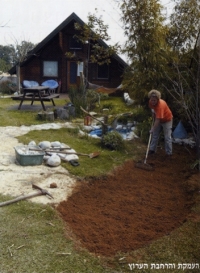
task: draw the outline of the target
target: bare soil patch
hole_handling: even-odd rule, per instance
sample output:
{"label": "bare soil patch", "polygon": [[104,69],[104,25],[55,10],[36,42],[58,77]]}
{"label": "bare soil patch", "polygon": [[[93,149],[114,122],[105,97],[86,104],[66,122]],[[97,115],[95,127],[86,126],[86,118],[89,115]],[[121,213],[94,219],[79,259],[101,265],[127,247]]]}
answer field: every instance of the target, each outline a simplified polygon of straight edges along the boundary
{"label": "bare soil patch", "polygon": [[[163,150],[159,150],[156,155],[149,156],[148,163],[155,167],[155,171],[147,171],[135,167],[135,162],[129,161],[109,175],[104,177],[92,178],[87,181],[83,181],[66,201],[62,201],[57,208],[66,223],[83,247],[87,248],[91,252],[99,255],[108,256],[112,256],[119,252],[128,252],[144,246],[156,239],[168,234],[173,230],[182,225],[189,215],[192,203],[191,194],[194,189],[189,190],[186,183],[189,178],[191,185],[194,179],[190,176],[195,173],[190,169],[190,165],[194,160],[195,157],[194,152],[182,146],[175,146],[173,155],[171,159],[166,159]],[[199,174],[196,174],[194,181],[196,182]]]}

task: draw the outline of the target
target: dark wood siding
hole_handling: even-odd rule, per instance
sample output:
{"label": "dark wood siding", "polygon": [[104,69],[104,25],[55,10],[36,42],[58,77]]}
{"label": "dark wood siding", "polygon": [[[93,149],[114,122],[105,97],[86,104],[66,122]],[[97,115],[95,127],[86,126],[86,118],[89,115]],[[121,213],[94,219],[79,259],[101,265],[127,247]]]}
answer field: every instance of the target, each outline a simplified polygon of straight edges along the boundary
{"label": "dark wood siding", "polygon": [[108,79],[98,79],[98,69],[97,64],[94,63],[89,65],[89,82],[102,86],[110,88],[115,88],[121,84],[123,71],[124,68],[113,58],[111,58],[111,62],[109,65],[109,75]]}
{"label": "dark wood siding", "polygon": [[[87,63],[87,45],[83,45],[83,47],[79,49],[70,49],[70,41],[77,31],[74,28],[74,21],[71,22],[50,39],[50,38],[41,46],[39,50],[24,63],[21,67],[21,82],[24,80],[32,80],[36,81],[40,84],[44,81],[48,79],[54,79],[61,83],[61,87],[60,92],[67,93],[68,88],[69,84],[70,75],[68,75],[69,71],[69,66],[71,61]],[[99,85],[110,88],[115,88],[121,84],[122,78],[121,78],[124,68],[115,58],[111,58],[111,62],[109,65],[109,75],[108,79],[98,79],[97,74],[97,64],[89,63],[88,68],[88,81],[94,84]],[[58,76],[52,78],[43,76],[43,61],[58,61]],[[66,52],[68,52],[74,53],[74,58],[66,58]],[[77,76],[76,80],[77,84],[80,82],[80,77]],[[76,76],[74,73],[73,78],[74,83]],[[86,67],[84,67],[84,71],[86,71]]]}

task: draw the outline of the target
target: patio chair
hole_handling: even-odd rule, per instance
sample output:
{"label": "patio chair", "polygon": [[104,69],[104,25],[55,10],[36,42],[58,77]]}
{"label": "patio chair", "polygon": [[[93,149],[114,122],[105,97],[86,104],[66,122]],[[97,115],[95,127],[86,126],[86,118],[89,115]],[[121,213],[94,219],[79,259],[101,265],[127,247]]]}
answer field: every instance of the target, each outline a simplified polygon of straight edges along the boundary
{"label": "patio chair", "polygon": [[45,81],[40,85],[44,86],[48,86],[49,88],[50,93],[52,94],[56,93],[59,86],[58,82],[54,80],[47,80]]}
{"label": "patio chair", "polygon": [[37,86],[39,86],[39,83],[37,81],[33,81],[25,80],[22,82],[23,87],[25,88],[29,88]]}

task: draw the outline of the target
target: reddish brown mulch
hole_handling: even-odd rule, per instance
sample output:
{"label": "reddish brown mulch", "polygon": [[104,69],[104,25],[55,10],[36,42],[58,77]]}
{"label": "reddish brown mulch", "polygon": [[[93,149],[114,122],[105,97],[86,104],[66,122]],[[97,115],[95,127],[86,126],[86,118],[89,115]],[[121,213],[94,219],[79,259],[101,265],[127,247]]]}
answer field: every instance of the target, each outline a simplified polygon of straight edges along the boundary
{"label": "reddish brown mulch", "polygon": [[109,176],[93,179],[87,182],[83,182],[79,189],[66,201],[61,202],[57,208],[66,222],[83,246],[91,252],[99,255],[108,256],[114,255],[118,252],[128,252],[144,246],[156,239],[164,235],[168,234],[174,229],[180,226],[186,219],[190,209],[190,204],[189,195],[184,187],[184,183],[189,177],[191,173],[189,166],[191,159],[191,154],[186,148],[178,146],[175,150],[174,154],[170,160],[165,158],[164,152],[160,150],[157,155],[149,156],[148,162],[156,167],[154,171],[147,171],[142,169],[136,168],[133,161],[126,162],[123,166],[115,170],[113,174]]}

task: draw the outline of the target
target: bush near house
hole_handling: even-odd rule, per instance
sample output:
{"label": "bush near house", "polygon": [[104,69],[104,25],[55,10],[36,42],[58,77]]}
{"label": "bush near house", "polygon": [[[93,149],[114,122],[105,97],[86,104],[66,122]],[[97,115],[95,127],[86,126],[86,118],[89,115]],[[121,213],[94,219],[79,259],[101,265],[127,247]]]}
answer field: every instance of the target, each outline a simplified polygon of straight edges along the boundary
{"label": "bush near house", "polygon": [[14,84],[10,81],[7,80],[5,81],[0,82],[0,93],[3,95],[11,95],[14,91],[14,89],[16,85]]}

